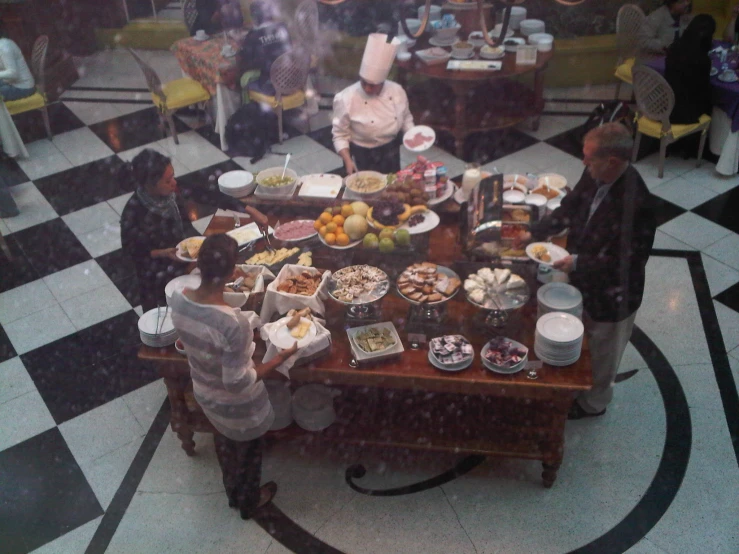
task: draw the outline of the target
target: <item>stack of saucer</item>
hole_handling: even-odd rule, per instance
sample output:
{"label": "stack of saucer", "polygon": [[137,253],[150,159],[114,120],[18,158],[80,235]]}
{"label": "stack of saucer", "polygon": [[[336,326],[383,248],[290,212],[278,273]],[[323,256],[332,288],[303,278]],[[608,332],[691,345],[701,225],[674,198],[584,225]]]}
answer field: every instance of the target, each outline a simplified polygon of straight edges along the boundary
{"label": "stack of saucer", "polygon": [[177,340],[178,335],[171,318],[172,312],[166,307],[159,307],[148,311],[142,315],[138,321],[138,327],[140,334],[141,341],[146,345],[152,347],[164,347],[172,344]]}
{"label": "stack of saucer", "polygon": [[538,319],[544,315],[553,312],[564,312],[573,315],[579,319],[582,319],[583,305],[583,300],[582,295],[578,289],[571,285],[561,282],[551,282],[540,287],[537,293],[538,313]]}
{"label": "stack of saucer", "polygon": [[234,170],[222,174],[218,179],[218,183],[220,191],[227,195],[237,198],[240,198],[251,194],[257,186],[252,173],[244,170]]}
{"label": "stack of saucer", "polygon": [[580,358],[584,332],[584,327],[581,321],[571,314],[560,312],[551,312],[538,319],[536,326],[534,349],[537,356],[542,362],[555,366],[566,366],[574,363]]}

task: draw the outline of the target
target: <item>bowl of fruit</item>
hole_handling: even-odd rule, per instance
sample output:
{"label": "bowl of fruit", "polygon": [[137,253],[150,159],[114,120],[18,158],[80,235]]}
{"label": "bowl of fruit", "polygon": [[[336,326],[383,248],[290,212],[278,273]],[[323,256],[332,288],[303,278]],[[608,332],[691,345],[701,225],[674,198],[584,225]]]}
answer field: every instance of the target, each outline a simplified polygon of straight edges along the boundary
{"label": "bowl of fruit", "polygon": [[330,247],[340,249],[352,248],[361,242],[368,230],[368,224],[366,216],[370,208],[366,203],[358,201],[340,205],[327,207],[314,222],[314,228],[318,232],[321,242]]}

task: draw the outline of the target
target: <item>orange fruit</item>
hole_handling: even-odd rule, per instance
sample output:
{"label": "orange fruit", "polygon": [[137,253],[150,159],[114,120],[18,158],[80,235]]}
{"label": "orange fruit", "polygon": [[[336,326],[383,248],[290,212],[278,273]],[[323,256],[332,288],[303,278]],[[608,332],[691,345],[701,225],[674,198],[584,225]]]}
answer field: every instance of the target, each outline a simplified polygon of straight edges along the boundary
{"label": "orange fruit", "polygon": [[329,245],[334,245],[336,242],[336,235],[333,233],[327,233],[324,237],[325,242]]}
{"label": "orange fruit", "polygon": [[331,213],[327,212],[323,212],[319,218],[320,220],[323,224],[327,224],[331,222],[332,220],[333,215]]}
{"label": "orange fruit", "polygon": [[338,237],[339,234],[345,233],[345,232],[342,226],[337,226],[336,231],[335,229],[335,233]]}
{"label": "orange fruit", "polygon": [[314,229],[318,231],[324,224],[320,219],[317,219],[314,223]]}
{"label": "orange fruit", "polygon": [[328,232],[331,233],[335,233],[337,228],[337,227],[336,223],[332,222],[328,222],[326,226]]}
{"label": "orange fruit", "polygon": [[352,204],[344,204],[342,207],[341,215],[345,218],[349,217],[349,216],[354,214],[354,211],[351,205]]}
{"label": "orange fruit", "polygon": [[320,236],[325,237],[325,236],[328,232],[327,228],[324,224],[319,230],[319,232]]}
{"label": "orange fruit", "polygon": [[350,239],[348,235],[344,233],[341,233],[336,235],[336,244],[340,246],[346,246],[350,243]]}
{"label": "orange fruit", "polygon": [[343,226],[345,219],[342,215],[334,215],[332,221],[338,226]]}

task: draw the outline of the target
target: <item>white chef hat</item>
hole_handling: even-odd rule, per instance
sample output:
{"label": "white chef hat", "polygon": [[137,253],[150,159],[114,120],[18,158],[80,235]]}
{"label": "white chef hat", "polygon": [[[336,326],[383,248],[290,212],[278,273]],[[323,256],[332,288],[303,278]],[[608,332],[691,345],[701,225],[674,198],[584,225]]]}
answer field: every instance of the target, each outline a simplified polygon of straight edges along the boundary
{"label": "white chef hat", "polygon": [[392,66],[398,48],[400,44],[400,40],[396,37],[389,43],[387,42],[388,34],[372,33],[368,37],[361,64],[359,74],[360,77],[370,84],[381,84],[386,80]]}

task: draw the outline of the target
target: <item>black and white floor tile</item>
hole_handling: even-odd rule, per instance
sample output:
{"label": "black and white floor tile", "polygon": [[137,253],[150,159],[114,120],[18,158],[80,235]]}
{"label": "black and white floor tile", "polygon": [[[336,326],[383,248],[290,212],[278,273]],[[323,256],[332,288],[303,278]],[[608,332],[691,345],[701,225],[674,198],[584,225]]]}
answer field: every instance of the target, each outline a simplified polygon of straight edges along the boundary
{"label": "black and white floor tile", "polygon": [[[195,117],[176,117],[180,145],[162,136],[140,72],[126,53],[106,50],[81,61],[79,80],[52,109],[53,141],[47,140],[40,118],[22,116],[16,121],[30,153],[29,159],[3,162],[2,171],[22,214],[0,222],[0,226],[15,260],[0,259],[0,548],[8,553],[163,552],[245,551],[274,554],[284,552],[574,552],[650,554],[739,551],[739,464],[739,405],[736,386],[739,371],[739,177],[719,177],[708,162],[695,169],[694,160],[668,159],[664,178],[657,178],[657,155],[648,154],[636,164],[658,203],[660,225],[649,265],[645,301],[621,370],[640,369],[636,376],[618,385],[614,404],[603,419],[567,424],[567,455],[554,489],[539,486],[537,464],[520,461],[475,463],[452,456],[417,457],[342,450],[311,453],[289,442],[268,449],[263,477],[277,480],[281,490],[268,514],[244,523],[226,505],[210,436],[196,435],[198,456],[187,458],[167,425],[166,390],[152,367],[137,360],[139,299],[132,264],[121,252],[119,217],[132,191],[119,177],[122,166],[146,146],[171,156],[181,190],[201,205],[196,224],[202,230],[222,199],[214,182],[221,172],[239,168],[255,171],[282,163],[288,151],[299,174],[341,170],[341,160],[331,149],[330,111],[321,110],[303,133],[290,126],[287,139],[258,163],[220,151],[212,131]],[[548,110],[536,132],[526,126],[470,139],[463,159],[455,158],[450,140],[443,135],[428,156],[445,162],[451,176],[460,175],[470,160],[507,172],[559,172],[575,184],[583,170],[576,130],[594,101],[613,95],[610,86],[547,91]],[[435,488],[392,497],[359,495],[345,483],[345,469],[357,462],[368,468],[360,487],[382,489],[411,485],[467,463],[457,478]],[[143,52],[165,81],[180,76],[179,68],[169,52]],[[414,160],[410,152],[401,150],[403,164]],[[341,83],[325,83],[324,90],[341,88]]]}

